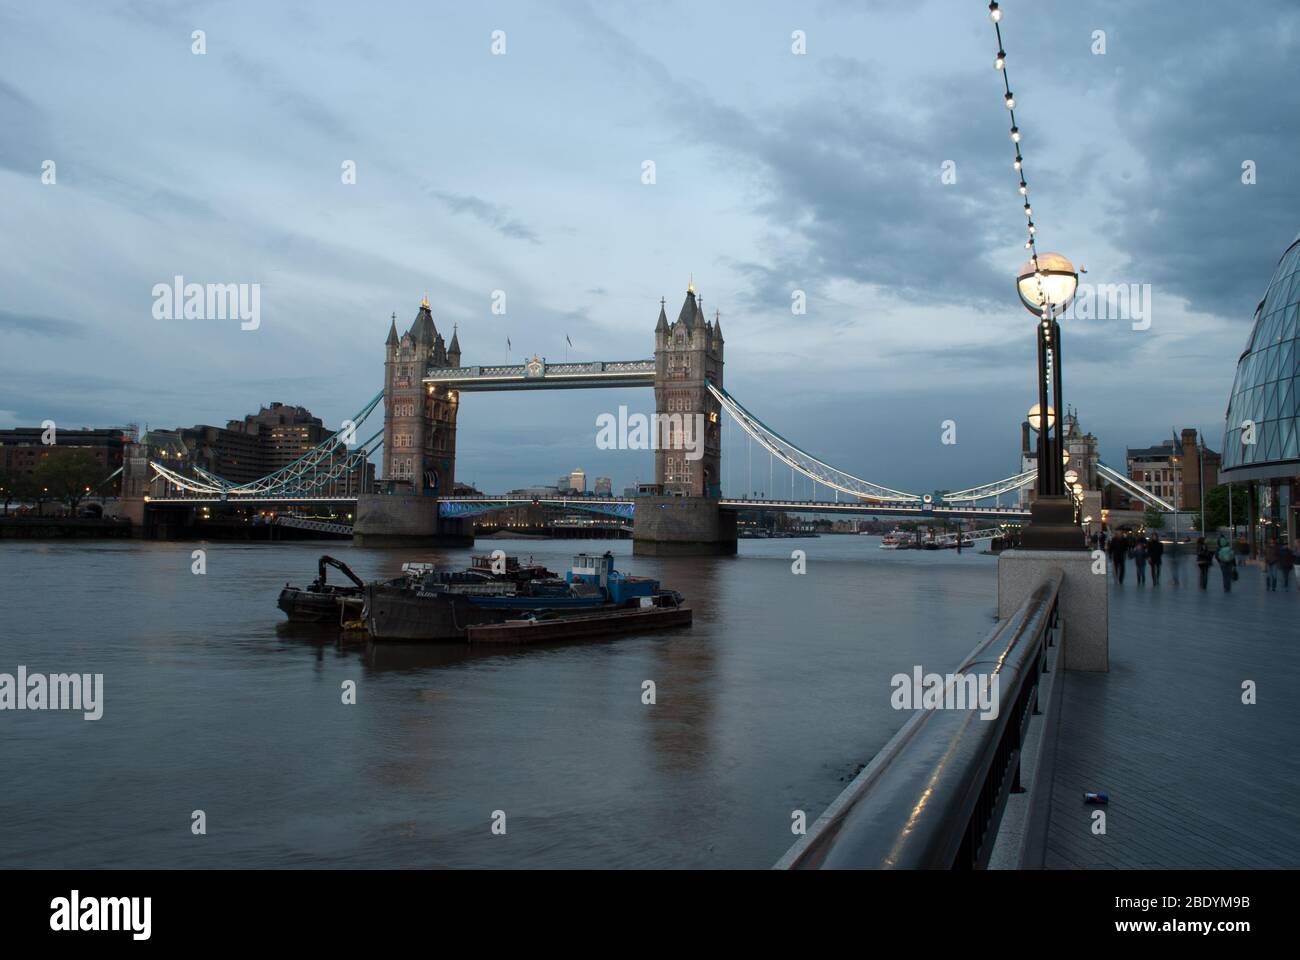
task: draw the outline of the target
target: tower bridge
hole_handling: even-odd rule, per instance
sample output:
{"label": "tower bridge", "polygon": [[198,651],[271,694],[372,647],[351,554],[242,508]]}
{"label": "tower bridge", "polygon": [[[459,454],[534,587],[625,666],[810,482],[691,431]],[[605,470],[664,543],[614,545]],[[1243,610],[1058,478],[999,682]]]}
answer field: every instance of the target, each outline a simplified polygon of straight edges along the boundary
{"label": "tower bridge", "polygon": [[[157,509],[216,503],[258,505],[355,504],[354,538],[360,543],[409,542],[472,543],[472,518],[508,507],[540,503],[633,519],[636,553],[734,553],[737,511],[752,509],[789,512],[976,519],[1018,524],[1028,517],[1028,511],[1002,506],[1000,498],[1034,483],[1033,470],[933,498],[885,486],[829,465],[770,427],[724,388],[724,338],[718,314],[707,320],[692,284],[672,322],[661,299],[651,359],[551,363],[537,356],[519,364],[463,366],[457,330],[448,344],[438,330],[426,297],[409,329],[399,336],[394,313],[385,344],[384,387],[336,433],[295,463],[251,483],[235,484],[202,469],[152,461],[140,450],[128,455],[123,498]],[[654,389],[656,427],[667,426],[655,445],[655,474],[647,495],[635,498],[455,496],[458,411],[462,394],[501,391],[639,387]],[[777,460],[834,496],[831,500],[751,499],[724,495],[721,480],[721,428],[724,415]],[[1099,461],[1097,475],[1163,510],[1170,506]],[[367,483],[365,463],[381,456],[381,481]],[[692,424],[702,424],[701,436],[692,435]]]}

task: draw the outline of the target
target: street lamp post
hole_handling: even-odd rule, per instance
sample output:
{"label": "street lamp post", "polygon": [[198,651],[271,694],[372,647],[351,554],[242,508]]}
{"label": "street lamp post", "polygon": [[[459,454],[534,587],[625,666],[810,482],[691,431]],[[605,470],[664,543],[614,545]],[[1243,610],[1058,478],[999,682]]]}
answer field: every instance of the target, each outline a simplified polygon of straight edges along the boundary
{"label": "street lamp post", "polygon": [[1064,413],[1061,379],[1061,334],[1058,319],[1077,291],[1078,274],[1069,260],[1060,254],[1042,253],[1026,262],[1017,274],[1017,287],[1022,304],[1038,319],[1036,336],[1038,363],[1037,371],[1038,417],[1031,409],[1030,426],[1038,422],[1038,472],[1035,497],[1029,522],[1022,532],[1021,545],[1024,549],[1051,550],[1073,550],[1085,548],[1081,527],[1077,524],[1074,500],[1065,478]]}

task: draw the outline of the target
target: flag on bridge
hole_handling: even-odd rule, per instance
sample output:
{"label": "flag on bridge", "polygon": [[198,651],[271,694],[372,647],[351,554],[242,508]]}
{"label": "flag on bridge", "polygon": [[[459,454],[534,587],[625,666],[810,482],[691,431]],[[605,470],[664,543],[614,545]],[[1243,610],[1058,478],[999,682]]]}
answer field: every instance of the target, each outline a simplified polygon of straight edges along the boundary
{"label": "flag on bridge", "polygon": [[568,346],[571,347],[573,346],[572,342],[568,335],[566,334],[565,336]]}
{"label": "flag on bridge", "polygon": [[512,348],[511,342],[509,337],[507,337],[507,346],[508,350]]}

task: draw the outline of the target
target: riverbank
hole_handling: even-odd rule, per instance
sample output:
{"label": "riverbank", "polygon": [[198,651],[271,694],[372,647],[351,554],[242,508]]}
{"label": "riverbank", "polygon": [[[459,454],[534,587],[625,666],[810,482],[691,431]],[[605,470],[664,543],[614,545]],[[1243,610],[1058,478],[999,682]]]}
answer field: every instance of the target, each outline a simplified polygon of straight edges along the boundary
{"label": "riverbank", "polygon": [[112,519],[14,516],[0,518],[0,539],[83,539],[128,538],[132,536],[132,525],[128,519]]}

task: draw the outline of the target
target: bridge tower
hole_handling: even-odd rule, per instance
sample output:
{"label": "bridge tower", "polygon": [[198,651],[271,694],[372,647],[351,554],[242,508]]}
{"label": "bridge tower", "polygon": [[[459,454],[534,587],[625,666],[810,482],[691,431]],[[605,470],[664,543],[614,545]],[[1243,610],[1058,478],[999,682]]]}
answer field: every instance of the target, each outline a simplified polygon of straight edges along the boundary
{"label": "bridge tower", "polygon": [[455,390],[422,382],[429,368],[459,367],[461,352],[456,332],[448,346],[435,326],[427,296],[422,302],[410,329],[399,337],[393,315],[385,347],[383,463],[381,493],[359,497],[353,535],[358,543],[410,542],[458,544],[472,543],[472,527],[465,520],[449,521],[438,518],[437,497],[455,494],[456,426],[459,396]]}
{"label": "bridge tower", "polygon": [[436,327],[425,297],[409,330],[399,338],[393,317],[386,343],[384,390],[384,460],[382,474],[386,486],[392,490],[422,495],[452,495],[455,481],[456,419],[458,399],[454,391],[432,386],[426,389],[423,379],[428,368],[445,368],[458,365],[460,356],[458,337],[454,336],[449,349]]}
{"label": "bridge tower", "polygon": [[676,321],[669,325],[662,300],[655,336],[655,382],[656,422],[664,425],[656,450],[656,482],[667,495],[718,498],[721,494],[720,466],[721,448],[721,406],[705,386],[707,381],[723,387],[723,342],[719,316],[709,323],[691,282]]}
{"label": "bridge tower", "polygon": [[735,554],[736,550],[736,513],[720,509],[721,485],[721,406],[706,387],[709,381],[722,388],[724,344],[719,316],[708,322],[692,282],[676,321],[670,324],[662,301],[655,333],[655,383],[656,433],[655,474],[659,495],[638,497],[634,525],[634,553],[653,555],[688,555]]}

